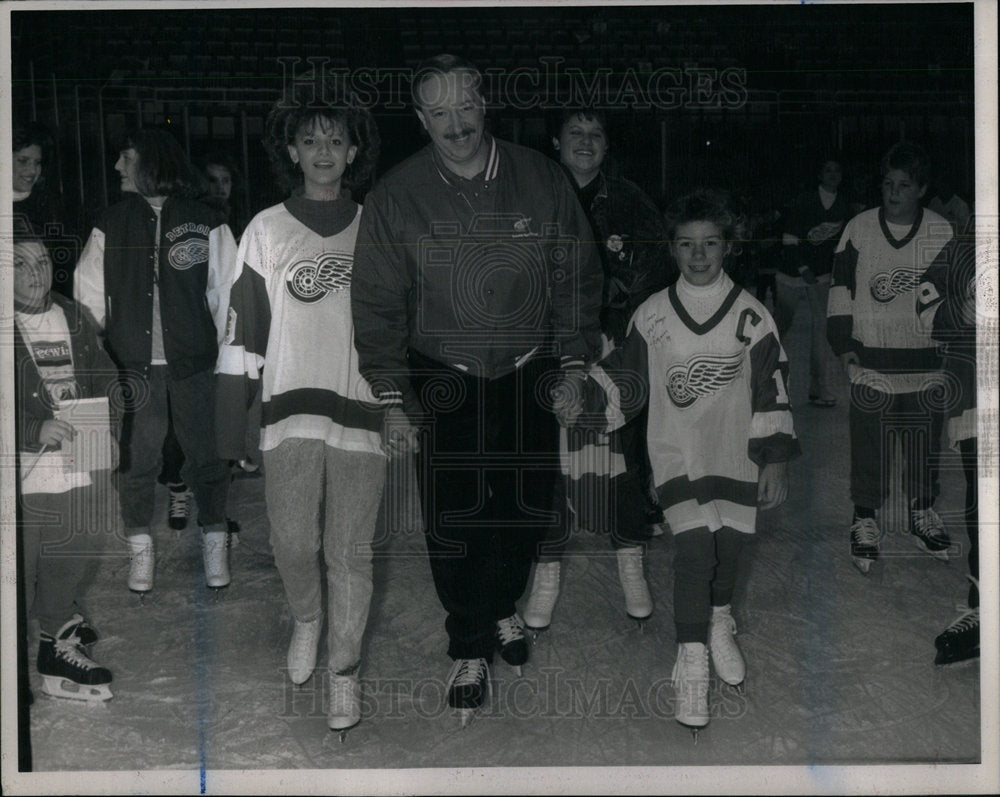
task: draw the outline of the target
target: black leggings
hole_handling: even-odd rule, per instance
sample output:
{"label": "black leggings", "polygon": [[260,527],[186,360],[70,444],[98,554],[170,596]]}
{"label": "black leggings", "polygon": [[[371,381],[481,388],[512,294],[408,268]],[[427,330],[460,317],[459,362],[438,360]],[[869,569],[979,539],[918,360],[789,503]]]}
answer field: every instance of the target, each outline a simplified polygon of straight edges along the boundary
{"label": "black leggings", "polygon": [[712,606],[725,606],[731,602],[741,553],[749,535],[726,526],[714,533],[704,527],[678,533],[674,536],[675,550],[674,615],[678,643],[691,642],[707,642]]}

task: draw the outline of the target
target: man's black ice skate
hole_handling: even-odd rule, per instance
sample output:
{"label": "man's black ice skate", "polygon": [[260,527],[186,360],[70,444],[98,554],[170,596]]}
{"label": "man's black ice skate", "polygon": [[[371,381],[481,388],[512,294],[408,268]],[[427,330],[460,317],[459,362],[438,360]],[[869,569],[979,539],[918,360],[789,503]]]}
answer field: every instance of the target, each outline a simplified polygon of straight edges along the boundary
{"label": "man's black ice skate", "polygon": [[89,658],[78,643],[75,637],[55,638],[42,632],[37,661],[37,670],[43,681],[42,691],[52,696],[91,702],[109,701],[113,696],[108,686],[112,680],[111,672]]}
{"label": "man's black ice skate", "polygon": [[448,677],[448,706],[458,709],[462,728],[466,727],[476,712],[485,702],[491,691],[488,662],[483,657],[474,659],[459,659],[455,661]]}
{"label": "man's black ice skate", "polygon": [[881,532],[874,518],[870,517],[860,518],[855,516],[852,523],[850,532],[851,536],[851,555],[854,563],[862,573],[867,574],[878,557]]}
{"label": "man's black ice skate", "polygon": [[189,493],[186,483],[172,483],[167,485],[169,490],[168,524],[171,529],[178,531],[186,528],[188,521]]}
{"label": "man's black ice skate", "polygon": [[975,607],[964,613],[959,617],[935,639],[936,650],[935,665],[946,665],[968,660],[980,656],[980,625],[979,608]]}
{"label": "man's black ice skate", "polygon": [[82,647],[86,648],[98,641],[98,634],[89,624],[83,616],[77,613],[60,629],[57,635],[58,639],[63,640],[70,640],[75,639],[76,643]]}
{"label": "man's black ice skate", "polygon": [[917,509],[914,504],[910,510],[910,531],[918,547],[930,555],[943,561],[948,561],[948,551],[951,546],[950,538],[945,530],[943,522],[940,517],[932,507]]}
{"label": "man's black ice skate", "polygon": [[496,622],[496,634],[497,646],[501,656],[506,663],[512,666],[519,677],[522,673],[522,665],[526,663],[529,657],[528,644],[524,631],[524,624],[520,616],[515,614]]}

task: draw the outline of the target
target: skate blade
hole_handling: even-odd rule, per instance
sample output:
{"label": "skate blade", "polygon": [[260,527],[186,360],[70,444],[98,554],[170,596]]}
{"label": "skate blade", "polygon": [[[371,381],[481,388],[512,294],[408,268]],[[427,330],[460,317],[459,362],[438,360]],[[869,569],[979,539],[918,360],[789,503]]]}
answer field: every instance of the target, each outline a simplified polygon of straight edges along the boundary
{"label": "skate blade", "polygon": [[645,627],[646,622],[651,618],[652,614],[652,613],[643,617],[639,617],[631,614],[627,614],[628,618],[636,623],[637,631],[640,635],[644,635]]}
{"label": "skate blade", "polygon": [[914,537],[916,546],[925,553],[945,563],[949,562],[949,549],[935,550],[928,547],[925,542],[918,537]]}
{"label": "skate blade", "polygon": [[351,724],[345,727],[340,727],[328,726],[332,733],[338,733],[339,744],[344,744],[347,738],[349,731],[356,727],[359,724],[360,720],[356,720]]}
{"label": "skate blade", "polygon": [[966,665],[972,662],[978,662],[980,658],[980,653],[978,649],[973,653],[956,658],[946,654],[940,650],[935,658],[934,664],[940,667],[957,668],[961,665]]}
{"label": "skate blade", "polygon": [[112,699],[113,695],[106,684],[94,685],[79,684],[71,680],[54,676],[42,676],[43,680],[42,691],[53,697],[73,700],[85,703],[102,703]]}
{"label": "skate blade", "polygon": [[706,721],[704,725],[693,725],[677,720],[679,724],[690,731],[695,745],[697,745],[699,737],[699,733],[707,726],[708,722]]}
{"label": "skate blade", "polygon": [[860,572],[868,575],[875,560],[863,557],[852,557],[853,562]]}

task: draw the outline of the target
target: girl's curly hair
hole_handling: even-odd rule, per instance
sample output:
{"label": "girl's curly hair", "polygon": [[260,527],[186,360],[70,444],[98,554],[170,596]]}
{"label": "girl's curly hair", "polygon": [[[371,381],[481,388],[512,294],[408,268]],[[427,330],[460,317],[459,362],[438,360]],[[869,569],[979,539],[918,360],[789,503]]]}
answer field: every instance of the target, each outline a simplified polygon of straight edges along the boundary
{"label": "girl's curly hair", "polygon": [[698,221],[709,221],[718,226],[725,240],[733,245],[732,252],[735,256],[740,254],[747,230],[746,217],[739,210],[729,191],[711,188],[699,188],[683,196],[671,204],[666,211],[665,218],[667,228],[668,240],[673,241],[678,227],[683,224]]}
{"label": "girl's curly hair", "polygon": [[302,174],[299,166],[292,161],[288,152],[288,146],[294,143],[296,134],[304,128],[309,129],[316,125],[340,125],[347,133],[350,143],[358,147],[353,162],[348,165],[341,182],[346,188],[355,189],[364,185],[372,175],[379,156],[380,139],[374,118],[368,109],[354,105],[335,105],[327,103],[305,105],[298,103],[290,104],[280,100],[271,110],[266,121],[263,142],[276,177],[283,190],[291,192],[302,184]]}

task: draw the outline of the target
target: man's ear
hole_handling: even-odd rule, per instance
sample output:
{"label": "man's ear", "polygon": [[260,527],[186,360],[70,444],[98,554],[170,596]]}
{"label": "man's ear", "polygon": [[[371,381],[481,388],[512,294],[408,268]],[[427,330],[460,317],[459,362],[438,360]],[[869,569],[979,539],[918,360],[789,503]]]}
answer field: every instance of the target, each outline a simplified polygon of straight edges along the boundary
{"label": "man's ear", "polygon": [[559,151],[560,149],[560,145],[559,140],[558,138],[553,136],[551,139],[552,143],[552,145],[555,151]]}
{"label": "man's ear", "polygon": [[415,112],[423,127],[426,131],[428,128],[428,124],[426,119],[422,111],[418,109],[415,109]]}

